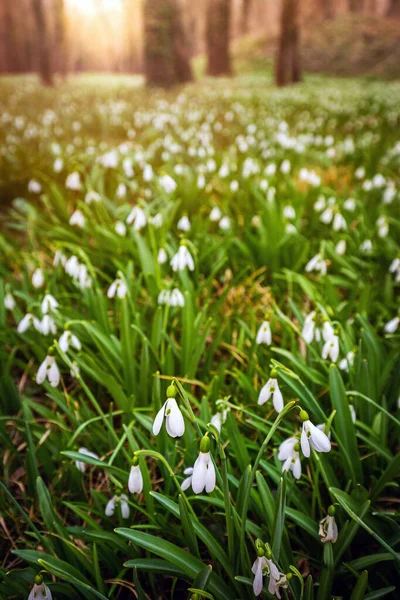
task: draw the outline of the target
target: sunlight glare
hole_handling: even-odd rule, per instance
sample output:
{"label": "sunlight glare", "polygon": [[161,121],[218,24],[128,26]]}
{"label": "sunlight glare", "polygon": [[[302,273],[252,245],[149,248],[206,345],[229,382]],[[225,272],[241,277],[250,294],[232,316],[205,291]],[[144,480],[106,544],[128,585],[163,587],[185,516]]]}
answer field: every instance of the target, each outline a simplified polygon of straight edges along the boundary
{"label": "sunlight glare", "polygon": [[79,11],[83,13],[88,16],[95,16],[102,9],[108,12],[110,12],[121,9],[121,0],[67,0],[69,5],[75,10]]}

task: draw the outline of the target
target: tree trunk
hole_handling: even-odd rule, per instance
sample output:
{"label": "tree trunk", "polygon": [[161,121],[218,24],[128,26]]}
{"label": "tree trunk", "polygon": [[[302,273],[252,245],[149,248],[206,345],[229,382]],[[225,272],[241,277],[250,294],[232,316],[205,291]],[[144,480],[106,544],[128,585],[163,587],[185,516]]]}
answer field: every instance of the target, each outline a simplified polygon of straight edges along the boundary
{"label": "tree trunk", "polygon": [[144,57],[146,79],[148,84],[166,87],[179,83],[187,82],[192,80],[192,73],[187,51],[186,38],[181,16],[179,0],[145,0],[144,9],[145,42]]}
{"label": "tree trunk", "polygon": [[67,72],[67,44],[66,25],[65,4],[64,0],[56,0],[55,5],[55,12],[56,10],[55,21],[56,59],[56,71],[65,79]]}
{"label": "tree trunk", "polygon": [[207,65],[207,74],[213,76],[232,75],[232,70],[229,46],[230,36],[231,10],[231,0],[209,0],[207,8],[206,36],[207,56],[208,60]]}
{"label": "tree trunk", "polygon": [[251,12],[252,4],[252,0],[242,0],[241,13],[241,17],[240,30],[242,35],[246,35],[249,31],[249,21]]}
{"label": "tree trunk", "polygon": [[349,0],[349,8],[350,12],[356,13],[358,12],[362,12],[364,8],[364,0]]}
{"label": "tree trunk", "polygon": [[32,0],[33,12],[36,24],[38,49],[39,55],[39,71],[42,83],[47,86],[53,85],[52,71],[51,66],[47,30],[45,17],[42,0]]}
{"label": "tree trunk", "polygon": [[276,64],[276,85],[282,86],[300,81],[301,77],[299,49],[298,0],[283,0],[280,22],[280,34]]}
{"label": "tree trunk", "polygon": [[334,18],[335,16],[334,4],[334,0],[320,0],[320,5],[323,18],[329,20]]}
{"label": "tree trunk", "polygon": [[400,17],[400,0],[390,0],[390,1],[387,12],[387,16],[390,17]]}
{"label": "tree trunk", "polygon": [[19,72],[19,64],[14,22],[13,14],[11,5],[13,0],[3,0],[2,10],[3,12],[2,18],[3,30],[2,34],[4,53],[4,67],[6,72],[11,73]]}

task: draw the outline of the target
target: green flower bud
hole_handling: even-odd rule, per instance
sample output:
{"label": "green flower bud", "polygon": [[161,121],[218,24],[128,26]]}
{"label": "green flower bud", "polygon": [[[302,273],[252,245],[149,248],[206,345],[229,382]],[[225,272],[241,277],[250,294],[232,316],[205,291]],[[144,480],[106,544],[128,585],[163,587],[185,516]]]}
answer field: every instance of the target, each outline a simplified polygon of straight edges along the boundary
{"label": "green flower bud", "polygon": [[139,461],[139,458],[138,457],[134,455],[131,462],[132,466],[137,466]]}
{"label": "green flower bud", "polygon": [[167,398],[175,398],[177,393],[176,387],[175,386],[173,382],[167,389]]}
{"label": "green flower bud", "polygon": [[50,356],[54,356],[56,351],[55,347],[53,346],[49,347],[48,350],[47,355]]}
{"label": "green flower bud", "polygon": [[335,512],[335,508],[334,505],[330,505],[328,509],[328,513],[330,516],[334,516]]}
{"label": "green flower bud", "polygon": [[278,376],[278,370],[275,368],[271,371],[270,376],[271,378],[276,379]]}
{"label": "green flower bud", "polygon": [[309,420],[309,416],[307,412],[303,409],[302,408],[299,415],[301,420],[304,422]]}
{"label": "green flower bud", "polygon": [[265,544],[265,555],[269,561],[272,557],[272,551],[270,546],[267,542],[267,544]]}
{"label": "green flower bud", "polygon": [[41,574],[37,574],[35,577],[35,584],[37,585],[41,585],[43,582],[43,578]]}
{"label": "green flower bud", "polygon": [[200,452],[205,453],[209,452],[210,446],[210,440],[208,436],[206,434],[202,439],[200,443]]}

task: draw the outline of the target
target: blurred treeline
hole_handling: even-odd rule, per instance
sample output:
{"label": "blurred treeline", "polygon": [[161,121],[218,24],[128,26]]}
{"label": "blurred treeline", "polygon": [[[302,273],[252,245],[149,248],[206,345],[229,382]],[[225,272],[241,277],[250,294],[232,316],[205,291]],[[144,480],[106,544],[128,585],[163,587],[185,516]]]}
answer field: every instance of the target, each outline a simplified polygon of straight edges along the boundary
{"label": "blurred treeline", "polygon": [[[301,62],[298,49],[301,32],[316,32],[322,24],[339,20],[346,15],[372,19],[370,27],[374,27],[374,18],[392,20],[396,23],[400,13],[400,0],[67,0],[0,0],[0,73],[19,73],[40,72],[44,84],[52,84],[54,73],[64,76],[68,73],[87,71],[100,71],[134,73],[145,73],[150,83],[167,85],[192,79],[190,59],[205,53],[207,59],[207,73],[213,75],[232,74],[231,48],[241,39],[261,39],[263,46],[272,45],[276,58],[276,77],[278,85],[301,79]],[[317,59],[322,51],[317,50]]]}

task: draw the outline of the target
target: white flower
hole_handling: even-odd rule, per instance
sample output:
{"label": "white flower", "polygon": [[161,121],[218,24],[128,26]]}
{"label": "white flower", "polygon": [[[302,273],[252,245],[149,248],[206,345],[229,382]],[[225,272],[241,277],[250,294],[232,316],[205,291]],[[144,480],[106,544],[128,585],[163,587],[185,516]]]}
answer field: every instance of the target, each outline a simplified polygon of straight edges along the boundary
{"label": "white flower", "polygon": [[73,172],[67,176],[65,184],[66,188],[69,189],[76,191],[79,191],[81,188],[80,174],[77,172]]}
{"label": "white flower", "polygon": [[205,185],[206,185],[206,181],[205,177],[203,173],[201,173],[198,175],[197,182],[197,188],[200,189],[204,189]]}
{"label": "white flower", "polygon": [[101,196],[97,192],[93,190],[90,190],[86,193],[85,198],[85,203],[89,205],[94,202],[94,203],[98,203],[101,202]]}
{"label": "white flower", "polygon": [[268,345],[271,345],[272,341],[272,336],[271,331],[270,324],[268,321],[264,321],[258,330],[256,338],[256,344],[260,345],[264,343]]}
{"label": "white flower", "polygon": [[344,230],[347,228],[347,224],[344,218],[340,213],[336,213],[333,222],[333,230],[335,231]]}
{"label": "white flower", "polygon": [[325,342],[322,351],[322,357],[325,361],[329,357],[332,362],[336,362],[338,358],[339,354],[339,339],[337,335],[333,335],[332,337]]}
{"label": "white flower", "polygon": [[143,177],[144,181],[149,182],[153,179],[153,170],[151,165],[147,164],[144,166],[143,173]]}
{"label": "white flower", "polygon": [[43,583],[43,578],[39,575],[35,579],[35,583],[28,597],[28,600],[52,600],[52,594],[48,586]]}
{"label": "white flower", "polygon": [[126,185],[122,183],[120,183],[117,188],[116,190],[116,194],[117,198],[122,198],[126,195],[127,191]]}
{"label": "white flower", "polygon": [[64,269],[65,267],[65,272],[70,275],[73,279],[78,278],[80,265],[78,259],[75,255],[73,255],[65,262]]}
{"label": "white flower", "polygon": [[262,405],[269,400],[272,395],[274,409],[279,413],[283,410],[284,404],[283,397],[281,392],[279,388],[278,380],[274,377],[271,376],[267,383],[263,387],[260,392],[258,399],[258,404]]}
{"label": "white flower", "polygon": [[296,216],[295,210],[294,209],[292,205],[286,205],[283,210],[283,214],[286,219],[290,220],[294,220]]}
{"label": "white flower", "polygon": [[[320,429],[311,423],[311,421],[307,418],[303,423],[301,437],[301,448],[304,455],[307,459],[310,455],[310,445],[318,452],[329,452],[331,449],[331,444],[329,439],[327,435]],[[308,414],[303,415],[308,417]]]}
{"label": "white flower", "polygon": [[126,234],[126,225],[121,221],[117,221],[115,225],[115,231],[118,235],[122,236],[125,236]]}
{"label": "white flower", "polygon": [[171,292],[169,298],[167,302],[168,305],[173,307],[178,306],[183,307],[184,305],[184,297],[183,295],[178,288],[174,288]]}
{"label": "white flower", "polygon": [[296,450],[296,446],[298,446],[299,442],[297,438],[291,437],[282,442],[279,447],[278,459],[284,462],[282,466],[282,472],[290,470],[292,471],[293,475],[296,479],[300,479],[302,470],[301,465],[300,456],[298,450]]}
{"label": "white flower", "polygon": [[114,298],[116,294],[118,298],[122,299],[126,297],[127,291],[127,286],[125,282],[121,279],[118,278],[114,280],[114,281],[110,286],[107,292],[107,296],[109,299]]}
{"label": "white flower", "polygon": [[342,239],[336,245],[335,250],[338,255],[344,255],[346,252],[346,241]]}
{"label": "white flower", "polygon": [[35,329],[39,332],[41,332],[41,325],[39,319],[38,319],[30,313],[27,313],[19,323],[17,329],[18,333],[22,334],[26,331],[33,325]]}
{"label": "white flower", "polygon": [[210,493],[214,490],[216,482],[216,477],[215,468],[209,452],[202,452],[200,449],[199,455],[194,464],[191,484],[193,492],[196,494],[202,493],[205,488],[206,493]]}
{"label": "white flower", "polygon": [[177,228],[182,231],[189,231],[191,227],[191,224],[189,218],[185,215],[179,219],[177,224]]}
{"label": "white flower", "polygon": [[343,204],[344,207],[347,211],[352,212],[355,210],[356,206],[356,201],[352,198],[347,198]]}
{"label": "white flower", "polygon": [[264,571],[266,572],[268,567],[267,560],[264,555],[260,557],[257,557],[253,564],[252,568],[252,572],[254,575],[253,585],[253,589],[255,596],[259,596],[261,594],[263,586],[263,581]]}
{"label": "white flower", "polygon": [[361,179],[365,177],[365,172],[366,174],[365,168],[361,166],[362,167],[358,167],[355,172],[355,176],[359,179]]}
{"label": "white flower", "polygon": [[186,475],[187,475],[186,479],[182,482],[181,487],[182,491],[185,491],[191,486],[192,482],[193,467],[192,467],[185,468],[184,473]]}
{"label": "white flower", "polygon": [[39,268],[37,268],[34,272],[32,276],[32,283],[35,288],[41,288],[44,284],[44,276],[43,271]]}
{"label": "white flower", "polygon": [[355,408],[352,404],[349,404],[349,408],[351,416],[352,422],[355,423],[357,418]]}
{"label": "white flower", "polygon": [[174,272],[180,270],[184,270],[187,266],[192,272],[194,269],[194,262],[192,257],[186,245],[181,244],[177,252],[173,257],[170,262],[172,268]]}
{"label": "white flower", "polygon": [[62,171],[64,165],[63,160],[59,157],[57,158],[56,158],[54,162],[53,167],[54,172],[58,173]]}
{"label": "white flower", "polygon": [[159,264],[164,264],[168,259],[167,253],[166,252],[164,248],[160,248],[158,253],[157,260]]}
{"label": "white flower", "polygon": [[[82,454],[99,460],[99,456],[93,452],[84,447],[80,447],[78,450],[79,454]],[[81,460],[76,460],[75,463],[76,468],[83,473],[85,472],[86,466],[87,463]]]}
{"label": "white flower", "polygon": [[4,305],[7,310],[12,310],[14,309],[16,305],[15,300],[13,296],[10,292],[7,292],[4,299]]}
{"label": "white flower", "polygon": [[280,169],[283,174],[287,174],[290,172],[291,168],[291,164],[289,160],[284,160],[281,165]]}
{"label": "white flower", "polygon": [[230,229],[231,225],[231,221],[229,217],[227,216],[223,216],[219,223],[219,228],[223,230],[227,230]]}
{"label": "white flower", "polygon": [[340,369],[348,372],[349,371],[349,367],[353,365],[355,356],[354,352],[351,351],[347,353],[346,357],[342,359],[339,363],[339,367]]}
{"label": "white flower", "polygon": [[222,424],[225,423],[229,409],[227,408],[226,408],[221,411],[216,412],[212,417],[210,422],[220,433],[222,428]]}
{"label": "white flower", "polygon": [[230,182],[230,186],[229,186],[232,193],[235,193],[239,188],[239,184],[237,180],[233,180]]}
{"label": "white flower", "polygon": [[384,216],[380,216],[377,221],[378,233],[379,237],[384,238],[386,237],[389,231],[389,225],[386,217]]}
{"label": "white flower", "polygon": [[326,204],[326,200],[324,196],[320,195],[317,200],[314,204],[314,209],[316,212],[320,212],[325,209]]}
{"label": "white flower", "polygon": [[159,183],[165,192],[169,194],[173,193],[176,189],[177,188],[177,184],[173,178],[167,174],[162,176],[159,179]]}
{"label": "white flower", "polygon": [[393,334],[397,331],[400,321],[400,317],[396,316],[388,322],[386,324],[384,328],[385,332]]}
{"label": "white flower", "polygon": [[321,215],[319,220],[325,224],[330,224],[333,218],[333,208],[330,206],[328,206]]}
{"label": "white flower", "polygon": [[143,488],[143,479],[140,467],[139,465],[132,465],[130,471],[128,482],[128,488],[131,493],[136,493],[138,494],[142,492]]}
{"label": "white flower", "polygon": [[150,219],[150,220],[154,227],[159,228],[162,226],[163,222],[163,216],[161,213],[157,213],[157,214]]}
{"label": "white flower", "polygon": [[73,334],[69,331],[67,330],[61,335],[58,341],[59,346],[60,348],[63,352],[67,352],[69,349],[70,345],[77,350],[81,350],[81,343],[79,339]]}
{"label": "white flower", "polygon": [[328,515],[320,521],[319,526],[319,534],[323,543],[329,542],[336,543],[338,536],[338,530],[336,522],[334,516]]}
{"label": "white flower", "polygon": [[126,220],[128,224],[132,224],[135,231],[139,231],[141,229],[145,226],[147,222],[147,218],[145,213],[143,209],[139,206],[135,206],[131,211]]}
{"label": "white flower", "polygon": [[80,369],[76,361],[72,361],[72,366],[70,370],[70,374],[73,379],[75,379],[79,376],[80,372]]}
{"label": "white flower", "polygon": [[69,224],[73,226],[78,226],[76,227],[84,228],[85,224],[85,218],[82,212],[78,209],[77,208],[72,214],[69,220]]}
{"label": "white flower", "polygon": [[38,194],[41,192],[42,188],[40,183],[33,179],[29,181],[28,186],[28,190],[30,193],[34,193]]}
{"label": "white flower", "polygon": [[286,577],[282,572],[281,574],[272,560],[268,559],[264,556],[260,557],[257,557],[252,567],[252,571],[254,575],[253,588],[254,594],[257,596],[261,594],[263,586],[263,576],[265,575],[269,576],[268,592],[280,599],[281,597],[279,587],[287,587],[287,582]]}
{"label": "white flower", "polygon": [[53,261],[53,265],[57,267],[60,263],[64,267],[67,259],[66,258],[60,250],[57,250],[55,253]]}
{"label": "white flower", "polygon": [[111,499],[110,499],[105,508],[105,515],[109,517],[113,516],[116,508],[119,505],[121,509],[121,514],[124,519],[128,519],[130,514],[130,510],[128,502],[128,498],[126,494],[122,494],[120,495],[116,495]]}
{"label": "white flower", "polygon": [[305,268],[306,272],[316,271],[321,273],[321,275],[325,275],[327,271],[327,267],[326,262],[322,257],[320,253],[317,253],[307,264]]}
{"label": "white flower", "polygon": [[211,211],[209,217],[212,222],[216,222],[220,220],[222,216],[221,209],[220,211],[219,207],[215,206]]}
{"label": "white flower", "polygon": [[46,314],[47,315],[44,315],[40,323],[40,331],[43,335],[48,336],[51,332],[54,336],[55,335],[57,331],[57,327],[53,319],[50,315]]}
{"label": "white flower", "polygon": [[168,398],[157,414],[153,424],[153,434],[158,435],[161,429],[165,417],[165,422],[167,433],[173,438],[182,436],[185,429],[185,425],[183,417],[175,398]]}
{"label": "white flower", "polygon": [[316,325],[316,313],[314,310],[305,317],[302,331],[302,335],[306,343],[311,343],[314,339],[319,342],[321,339],[321,334],[320,330]]}
{"label": "white flower", "polygon": [[57,387],[60,381],[60,373],[54,357],[48,355],[44,360],[40,366],[37,372],[36,379],[37,384],[41,384],[45,382],[46,377],[52,387]]}
{"label": "white flower", "polygon": [[368,239],[367,239],[363,241],[360,246],[360,251],[366,254],[367,254],[371,253],[373,248],[372,243],[372,241]]}
{"label": "white flower", "polygon": [[56,311],[59,304],[55,298],[50,294],[46,294],[43,299],[41,305],[41,309],[43,314],[47,314],[47,313]]}

